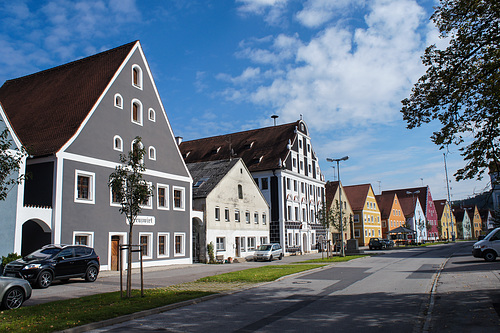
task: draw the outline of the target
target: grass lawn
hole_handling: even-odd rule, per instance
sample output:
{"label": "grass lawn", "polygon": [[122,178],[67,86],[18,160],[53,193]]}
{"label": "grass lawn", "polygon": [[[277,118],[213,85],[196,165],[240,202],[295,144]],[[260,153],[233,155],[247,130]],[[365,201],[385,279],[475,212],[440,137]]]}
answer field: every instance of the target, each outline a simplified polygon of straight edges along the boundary
{"label": "grass lawn", "polygon": [[369,254],[365,255],[348,255],[344,257],[336,256],[326,258],[310,259],[312,260],[301,261],[301,263],[323,263],[342,262],[349,261],[355,259],[369,256],[373,256],[373,254]]}

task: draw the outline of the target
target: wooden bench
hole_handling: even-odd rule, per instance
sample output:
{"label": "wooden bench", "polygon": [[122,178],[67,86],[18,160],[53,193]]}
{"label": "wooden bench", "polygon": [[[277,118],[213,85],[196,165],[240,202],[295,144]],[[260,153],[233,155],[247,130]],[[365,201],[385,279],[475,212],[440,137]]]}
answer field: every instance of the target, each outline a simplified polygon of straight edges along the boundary
{"label": "wooden bench", "polygon": [[286,251],[287,252],[291,255],[298,255],[296,254],[301,253],[300,247],[289,247],[291,248],[287,248]]}
{"label": "wooden bench", "polygon": [[224,263],[224,255],[216,255],[216,262],[220,263]]}

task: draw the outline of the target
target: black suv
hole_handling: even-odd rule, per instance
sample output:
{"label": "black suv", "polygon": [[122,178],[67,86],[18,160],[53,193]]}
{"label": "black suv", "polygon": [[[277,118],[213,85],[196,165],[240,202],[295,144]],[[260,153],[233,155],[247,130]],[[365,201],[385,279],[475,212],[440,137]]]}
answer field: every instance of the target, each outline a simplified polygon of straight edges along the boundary
{"label": "black suv", "polygon": [[27,280],[33,285],[43,288],[50,286],[53,280],[67,280],[70,278],[83,278],[89,282],[94,282],[97,278],[100,266],[99,258],[93,248],[81,245],[46,245],[40,249],[18,260],[11,262],[5,266],[4,272],[4,276],[21,277]]}
{"label": "black suv", "polygon": [[370,238],[369,244],[369,248],[370,250],[377,249],[382,249],[384,247],[384,243],[378,238]]}

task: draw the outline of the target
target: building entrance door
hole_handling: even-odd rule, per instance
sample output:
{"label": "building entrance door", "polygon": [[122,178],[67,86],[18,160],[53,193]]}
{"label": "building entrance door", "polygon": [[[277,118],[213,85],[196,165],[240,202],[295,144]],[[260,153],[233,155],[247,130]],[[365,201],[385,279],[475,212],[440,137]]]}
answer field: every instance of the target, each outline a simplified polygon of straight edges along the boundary
{"label": "building entrance door", "polygon": [[111,239],[111,270],[116,271],[120,270],[119,269],[119,252],[120,236],[112,236]]}
{"label": "building entrance door", "polygon": [[240,246],[240,237],[235,237],[235,246],[236,244],[235,255],[236,257],[240,257],[241,251],[240,252],[241,247]]}

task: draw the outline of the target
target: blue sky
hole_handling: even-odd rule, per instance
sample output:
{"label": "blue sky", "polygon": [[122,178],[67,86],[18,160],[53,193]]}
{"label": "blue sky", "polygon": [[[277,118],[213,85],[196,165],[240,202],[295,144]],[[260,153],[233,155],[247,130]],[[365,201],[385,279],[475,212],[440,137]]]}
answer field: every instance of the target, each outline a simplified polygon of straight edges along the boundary
{"label": "blue sky", "polygon": [[[438,123],[407,131],[400,112],[401,100],[409,95],[412,86],[424,71],[420,58],[426,46],[432,44],[444,45],[429,19],[436,3],[432,0],[144,0],[100,0],[88,1],[56,0],[10,1],[0,0],[0,82],[59,65],[136,40],[140,40],[175,135],[187,140],[273,125],[270,115],[279,114],[278,123],[289,123],[303,117],[310,129],[313,146],[320,160],[320,165],[327,180],[333,180],[336,173],[326,158],[351,157],[341,165],[341,178],[344,185],[371,183],[375,191],[429,185],[434,199],[445,199],[446,193],[443,153],[428,139]],[[487,175],[482,181],[451,182],[452,199],[462,199],[490,188]],[[450,178],[464,163],[456,147],[450,147],[447,159]]]}

